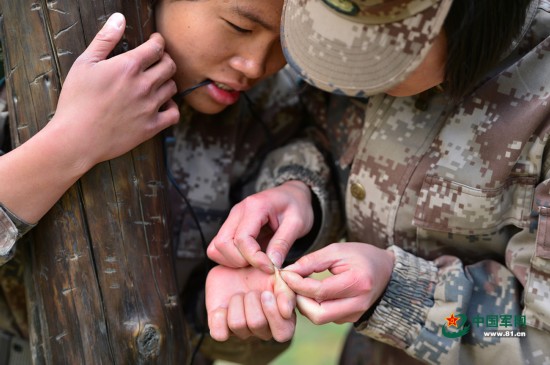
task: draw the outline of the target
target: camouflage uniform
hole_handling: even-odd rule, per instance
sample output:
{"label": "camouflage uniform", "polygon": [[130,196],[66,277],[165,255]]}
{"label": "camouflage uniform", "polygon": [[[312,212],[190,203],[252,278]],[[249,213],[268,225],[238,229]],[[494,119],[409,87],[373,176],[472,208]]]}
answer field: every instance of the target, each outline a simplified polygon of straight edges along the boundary
{"label": "camouflage uniform", "polygon": [[[207,332],[204,303],[204,283],[208,264],[202,243],[201,232],[207,245],[220,228],[232,206],[246,196],[257,191],[260,187],[258,180],[262,157],[279,144],[289,143],[289,149],[304,148],[315,150],[310,143],[298,138],[306,121],[303,116],[303,109],[297,94],[297,83],[294,74],[288,70],[283,70],[275,76],[263,82],[241,99],[240,103],[216,115],[204,115],[191,111],[186,105],[181,108],[182,121],[167,133],[167,145],[168,166],[178,188],[171,184],[171,220],[177,261],[176,267],[182,300],[191,329],[190,337],[195,345],[201,332]],[[310,186],[319,204],[317,213],[322,216],[324,225],[302,239],[303,244],[298,243],[290,256],[297,257],[307,251],[333,240],[338,229],[338,209],[334,209],[334,199],[328,198],[326,182],[330,180],[329,171],[322,155],[315,151],[309,158],[315,160],[316,167],[310,179]],[[207,356],[247,364],[267,363],[290,345],[255,339],[240,341],[233,338],[224,343],[216,343],[207,335],[201,349]],[[7,261],[12,256],[14,244],[21,235],[32,227],[0,207],[0,264]],[[190,208],[178,191],[188,198]],[[193,221],[193,214],[197,217],[200,227]],[[0,310],[3,305],[0,288]],[[15,263],[12,259],[4,267]],[[284,178],[280,178],[277,183],[285,182]],[[16,295],[13,291],[5,297]],[[12,308],[12,313],[17,312],[17,308]],[[261,184],[265,185],[265,176]]]}
{"label": "camouflage uniform", "polygon": [[[324,158],[306,138],[295,139],[307,125],[300,102],[295,75],[289,70],[282,70],[277,77],[264,82],[249,94],[253,104],[228,109],[220,114],[211,116],[194,114],[187,108],[182,109],[183,121],[173,130],[174,144],[169,147],[169,166],[182,191],[191,202],[192,210],[188,207],[172,186],[172,217],[177,257],[178,282],[183,283],[183,299],[189,321],[198,333],[206,328],[206,314],[203,306],[196,305],[204,294],[205,267],[206,261],[200,233],[192,215],[197,217],[206,242],[210,242],[221,226],[233,205],[248,195],[291,179],[279,171],[274,174],[260,164],[265,155],[278,146],[287,143],[285,150],[296,151],[308,150],[312,152],[298,161],[314,167],[304,180],[313,191],[319,204],[317,229],[296,243],[287,260],[291,261],[305,253],[335,240],[340,233],[339,216],[333,191],[326,182],[330,180],[330,172]],[[239,363],[258,364],[266,363],[289,345],[255,339],[240,342],[234,338],[225,343],[219,343],[206,337],[202,352],[213,354],[217,357]]]}
{"label": "camouflage uniform", "polygon": [[[396,261],[390,282],[378,304],[355,324],[356,334],[349,341],[342,362],[347,364],[388,363],[415,363],[410,357],[429,363],[455,364],[462,363],[550,364],[550,358],[550,176],[550,0],[533,1],[528,17],[529,25],[519,43],[471,94],[458,103],[453,103],[442,91],[430,90],[418,96],[397,98],[382,94],[368,100],[329,94],[311,89],[304,96],[308,109],[317,116],[319,128],[326,137],[326,147],[332,151],[333,164],[340,179],[347,223],[347,240],[369,243],[393,251]],[[457,331],[445,320],[452,315],[467,315],[471,328],[461,336],[446,336],[444,331]],[[484,336],[484,331],[525,330],[526,337],[504,338]],[[457,329],[467,330],[460,321]]]}

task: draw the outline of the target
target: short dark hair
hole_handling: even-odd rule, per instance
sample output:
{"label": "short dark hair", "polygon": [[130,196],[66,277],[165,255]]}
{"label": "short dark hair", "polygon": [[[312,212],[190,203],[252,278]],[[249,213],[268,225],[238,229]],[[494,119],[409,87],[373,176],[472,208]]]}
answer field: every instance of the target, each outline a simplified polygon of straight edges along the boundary
{"label": "short dark hair", "polygon": [[505,53],[519,36],[525,22],[527,10],[532,0],[455,0],[452,5],[443,27],[447,37],[447,47],[448,51],[445,74],[445,89],[453,98],[460,98],[469,93],[487,72],[497,65]]}

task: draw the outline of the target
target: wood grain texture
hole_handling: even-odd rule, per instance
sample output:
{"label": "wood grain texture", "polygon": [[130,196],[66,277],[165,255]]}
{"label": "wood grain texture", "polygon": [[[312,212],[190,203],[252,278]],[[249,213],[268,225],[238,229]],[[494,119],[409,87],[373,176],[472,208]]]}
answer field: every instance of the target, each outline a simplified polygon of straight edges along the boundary
{"label": "wood grain texture", "polygon": [[[37,364],[184,364],[189,357],[189,348],[175,279],[172,252],[167,224],[167,193],[162,155],[161,142],[158,138],[143,144],[122,157],[97,165],[66,193],[32,232],[28,293],[33,361]],[[128,22],[125,35],[116,52],[123,52],[143,42],[151,34],[154,25],[151,6],[148,0],[119,1],[77,0],[0,0],[0,28],[4,54],[12,139],[15,146],[19,145],[38,132],[53,116],[63,82],[73,62],[90,42],[109,16],[116,11],[124,13]]]}

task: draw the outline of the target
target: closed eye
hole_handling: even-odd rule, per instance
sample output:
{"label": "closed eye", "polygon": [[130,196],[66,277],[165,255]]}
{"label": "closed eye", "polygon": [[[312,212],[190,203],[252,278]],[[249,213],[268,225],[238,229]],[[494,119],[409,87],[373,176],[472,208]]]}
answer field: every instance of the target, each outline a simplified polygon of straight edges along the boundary
{"label": "closed eye", "polygon": [[229,22],[230,21],[225,20],[227,24],[237,31],[241,33],[248,33],[252,32],[252,31],[248,29],[242,28],[233,23]]}

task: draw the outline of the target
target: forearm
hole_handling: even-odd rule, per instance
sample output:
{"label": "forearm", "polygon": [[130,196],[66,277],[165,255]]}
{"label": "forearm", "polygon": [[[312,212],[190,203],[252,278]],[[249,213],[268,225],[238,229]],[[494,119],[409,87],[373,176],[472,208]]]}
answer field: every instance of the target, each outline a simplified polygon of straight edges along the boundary
{"label": "forearm", "polygon": [[55,203],[93,164],[86,156],[77,150],[76,145],[65,132],[52,123],[24,144],[7,154],[0,157],[0,175],[2,179],[0,186],[0,202],[15,215],[22,220],[31,223],[37,222]]}

